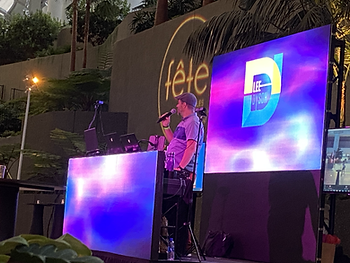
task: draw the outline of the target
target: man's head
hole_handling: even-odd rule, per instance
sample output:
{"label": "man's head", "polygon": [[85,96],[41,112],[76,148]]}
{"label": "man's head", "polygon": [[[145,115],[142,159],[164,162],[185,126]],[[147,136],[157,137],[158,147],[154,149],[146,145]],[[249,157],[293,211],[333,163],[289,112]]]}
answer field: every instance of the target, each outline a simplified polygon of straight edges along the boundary
{"label": "man's head", "polygon": [[194,112],[196,104],[197,104],[197,100],[194,94],[190,93],[182,93],[182,94],[174,98],[178,100],[178,104],[176,106],[178,113],[183,117],[185,117],[190,114]]}

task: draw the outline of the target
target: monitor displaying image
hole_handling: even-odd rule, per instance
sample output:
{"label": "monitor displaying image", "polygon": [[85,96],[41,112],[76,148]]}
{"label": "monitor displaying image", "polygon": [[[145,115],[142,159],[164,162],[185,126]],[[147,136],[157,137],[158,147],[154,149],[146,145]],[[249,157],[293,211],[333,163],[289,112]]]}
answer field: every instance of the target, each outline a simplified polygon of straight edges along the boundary
{"label": "monitor displaying image", "polygon": [[193,186],[193,191],[196,192],[201,192],[203,189],[203,177],[204,173],[205,153],[205,142],[203,142],[198,154],[196,168],[196,175],[195,180]]}
{"label": "monitor displaying image", "polygon": [[215,57],[213,63],[207,133],[207,140],[205,173],[224,173],[274,171],[317,170],[321,169],[322,150],[329,57],[331,30],[331,26],[324,26],[243,49]]}
{"label": "monitor displaying image", "polygon": [[350,128],[345,128],[343,129],[333,129],[328,131],[327,146],[327,152],[325,169],[324,182],[324,191],[335,192],[350,192]]}

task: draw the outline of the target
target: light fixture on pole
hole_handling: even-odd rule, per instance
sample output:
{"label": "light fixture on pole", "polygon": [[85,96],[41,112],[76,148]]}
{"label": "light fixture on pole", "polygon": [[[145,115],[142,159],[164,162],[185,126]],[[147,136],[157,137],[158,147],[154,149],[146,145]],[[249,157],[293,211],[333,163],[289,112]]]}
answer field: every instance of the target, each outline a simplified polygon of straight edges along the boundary
{"label": "light fixture on pole", "polygon": [[25,79],[23,80],[27,82],[26,86],[27,98],[26,108],[25,115],[22,132],[22,138],[20,152],[18,167],[17,178],[17,180],[20,180],[22,167],[23,159],[23,153],[25,142],[26,133],[28,118],[29,113],[30,99],[31,91],[39,81],[37,77],[29,78],[31,77],[27,75]]}

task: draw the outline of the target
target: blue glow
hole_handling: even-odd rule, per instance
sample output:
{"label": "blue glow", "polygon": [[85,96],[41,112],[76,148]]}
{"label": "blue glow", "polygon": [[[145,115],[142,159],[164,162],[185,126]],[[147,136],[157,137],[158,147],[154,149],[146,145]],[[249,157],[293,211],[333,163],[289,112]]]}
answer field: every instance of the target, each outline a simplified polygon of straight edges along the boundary
{"label": "blue glow", "polygon": [[145,259],[150,259],[155,195],[155,184],[157,168],[158,151],[144,152],[71,159],[69,162],[64,225],[63,233],[69,233],[82,241],[93,250],[105,251],[117,254]]}

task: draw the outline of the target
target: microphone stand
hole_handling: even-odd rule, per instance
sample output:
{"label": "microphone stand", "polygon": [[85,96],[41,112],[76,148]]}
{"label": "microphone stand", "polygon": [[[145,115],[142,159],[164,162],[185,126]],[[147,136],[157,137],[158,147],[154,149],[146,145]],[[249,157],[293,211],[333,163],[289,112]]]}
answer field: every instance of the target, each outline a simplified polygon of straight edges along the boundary
{"label": "microphone stand", "polygon": [[97,113],[100,105],[97,101],[94,106],[94,110],[95,108],[93,118],[90,123],[88,127],[88,129],[90,129],[92,125],[96,118],[97,114]]}
{"label": "microphone stand", "polygon": [[[191,235],[193,241],[197,256],[199,262],[201,262],[201,260],[200,256],[202,256],[205,261],[206,259],[203,252],[201,248],[198,244],[198,242],[195,236],[191,226],[192,216],[192,209],[193,199],[192,201],[189,205],[188,212],[187,225]],[[207,116],[205,112],[205,108],[201,109],[203,110],[197,111],[197,113],[199,116],[199,126],[197,138],[197,143],[196,147],[194,164],[193,171],[193,184],[196,178],[196,170],[198,154],[200,138],[201,129],[203,124],[202,121],[205,116]]]}

